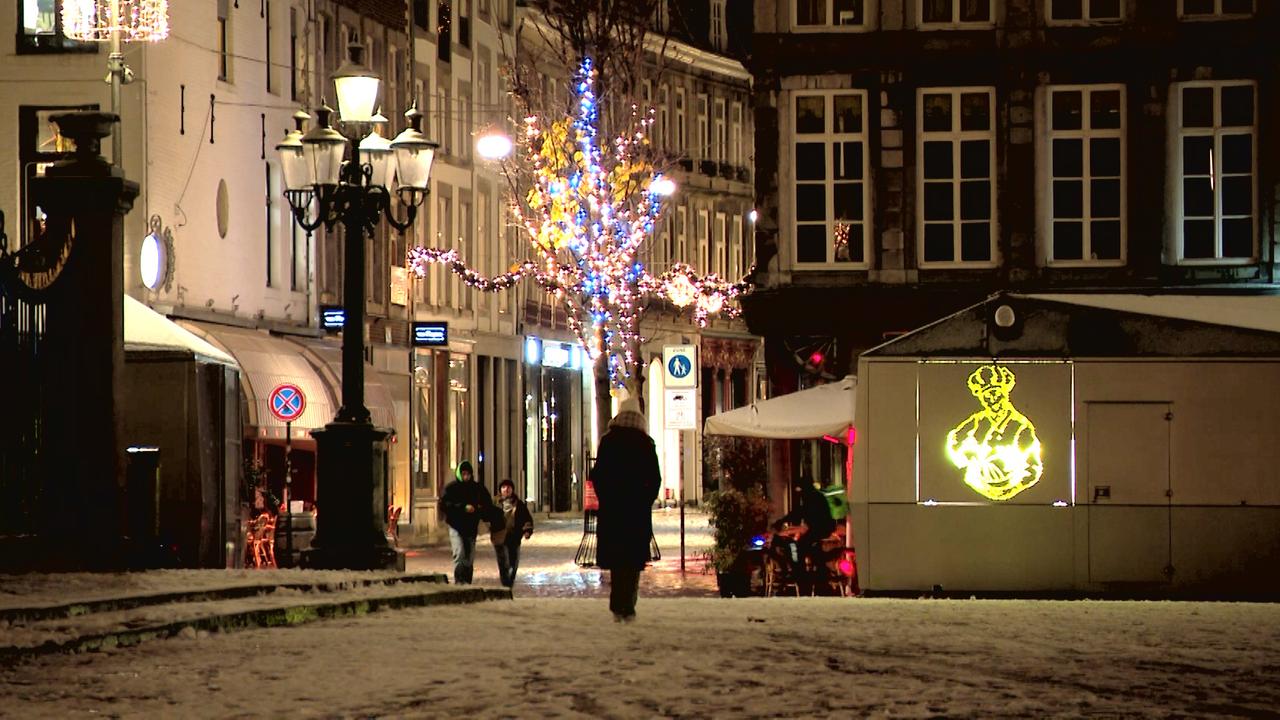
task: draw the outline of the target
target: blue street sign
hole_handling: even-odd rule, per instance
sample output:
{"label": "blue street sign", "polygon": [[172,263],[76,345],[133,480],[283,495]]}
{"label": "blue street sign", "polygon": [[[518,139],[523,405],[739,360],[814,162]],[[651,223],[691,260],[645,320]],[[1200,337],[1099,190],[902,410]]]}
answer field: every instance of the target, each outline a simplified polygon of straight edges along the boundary
{"label": "blue street sign", "polygon": [[679,379],[687,377],[692,369],[692,363],[688,357],[683,355],[674,355],[670,360],[668,364],[668,371],[671,377]]}
{"label": "blue street sign", "polygon": [[411,341],[413,346],[429,347],[448,346],[448,323],[443,321],[413,321],[412,326],[412,336]]}
{"label": "blue street sign", "polygon": [[269,409],[276,418],[283,422],[289,423],[298,419],[305,409],[306,403],[305,396],[302,390],[296,385],[286,383],[277,386],[269,396]]}

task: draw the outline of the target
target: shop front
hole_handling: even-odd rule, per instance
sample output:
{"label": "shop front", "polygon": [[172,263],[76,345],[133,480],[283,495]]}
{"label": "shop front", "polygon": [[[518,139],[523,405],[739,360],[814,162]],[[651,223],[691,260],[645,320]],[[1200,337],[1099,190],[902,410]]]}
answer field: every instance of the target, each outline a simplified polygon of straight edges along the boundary
{"label": "shop front", "polygon": [[525,456],[524,493],[531,506],[545,512],[564,512],[582,508],[583,485],[594,448],[589,439],[595,400],[590,364],[580,346],[573,342],[528,335],[525,339],[524,366],[524,422]]}

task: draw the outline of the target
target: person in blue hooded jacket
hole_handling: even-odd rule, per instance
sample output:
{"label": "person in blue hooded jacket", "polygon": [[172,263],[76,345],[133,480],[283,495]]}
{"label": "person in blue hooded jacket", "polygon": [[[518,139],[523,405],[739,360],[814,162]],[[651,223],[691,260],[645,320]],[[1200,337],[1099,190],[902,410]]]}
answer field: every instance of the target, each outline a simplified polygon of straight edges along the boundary
{"label": "person in blue hooded jacket", "polygon": [[493,518],[495,509],[491,497],[483,486],[476,481],[471,463],[463,460],[455,470],[455,480],[447,485],[442,496],[441,503],[449,533],[454,569],[454,580],[456,584],[471,584],[473,575],[475,547],[479,521]]}

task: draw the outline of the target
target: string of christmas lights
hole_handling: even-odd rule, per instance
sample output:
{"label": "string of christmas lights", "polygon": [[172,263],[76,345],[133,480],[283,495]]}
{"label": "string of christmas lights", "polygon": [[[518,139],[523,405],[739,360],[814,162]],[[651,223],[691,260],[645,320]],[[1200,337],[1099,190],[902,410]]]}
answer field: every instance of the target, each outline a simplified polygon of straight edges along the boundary
{"label": "string of christmas lights", "polygon": [[[510,210],[540,260],[523,260],[498,276],[486,277],[467,266],[454,250],[418,247],[409,251],[410,266],[421,278],[431,264],[443,264],[469,286],[485,292],[506,291],[528,276],[565,306],[571,329],[593,360],[606,353],[611,382],[622,387],[634,371],[641,338],[638,328],[643,299],[662,297],[679,309],[691,307],[694,320],[703,327],[713,314],[738,315],[737,299],[751,289],[749,283],[729,283],[715,275],[699,276],[690,265],[678,264],[655,278],[636,257],[645,240],[653,236],[664,198],[658,190],[671,183],[644,158],[654,112],[631,106],[633,129],[604,144],[599,139],[599,110],[594,88],[597,72],[589,58],[584,59],[574,80],[576,113],[547,123],[535,114],[525,117],[522,144],[532,181],[521,206],[514,192]],[[515,172],[504,165],[509,182]]]}

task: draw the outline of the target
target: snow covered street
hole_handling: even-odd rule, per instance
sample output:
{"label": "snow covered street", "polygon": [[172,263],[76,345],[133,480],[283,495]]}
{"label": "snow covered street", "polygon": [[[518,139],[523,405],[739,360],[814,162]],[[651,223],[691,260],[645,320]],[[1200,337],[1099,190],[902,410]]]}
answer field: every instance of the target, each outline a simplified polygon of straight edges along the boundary
{"label": "snow covered street", "polygon": [[1160,602],[811,599],[642,598],[635,624],[614,624],[603,599],[518,597],[514,600],[400,611],[296,627],[181,637],[110,652],[42,657],[0,670],[0,716],[17,718],[57,716],[208,717],[286,715],[290,717],[857,717],[866,715],[991,717],[1184,716],[1273,715],[1280,706],[1280,605],[1267,604]]}

